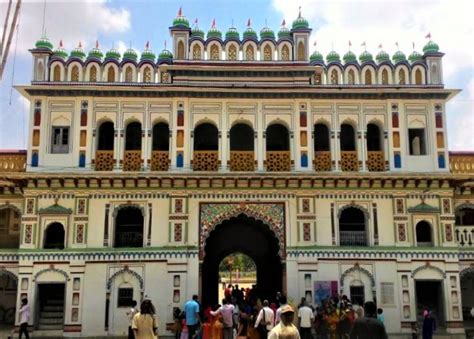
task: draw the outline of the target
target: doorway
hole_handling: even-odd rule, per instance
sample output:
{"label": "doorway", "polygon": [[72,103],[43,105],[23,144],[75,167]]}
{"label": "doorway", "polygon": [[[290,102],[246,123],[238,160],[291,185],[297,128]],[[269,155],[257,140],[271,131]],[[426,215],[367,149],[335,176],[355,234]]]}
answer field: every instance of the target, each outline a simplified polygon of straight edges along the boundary
{"label": "doorway", "polygon": [[445,326],[444,305],[444,296],[442,284],[442,281],[430,280],[419,280],[415,282],[416,306],[417,316],[417,320],[422,323],[423,319],[423,313],[426,308],[433,313],[432,314],[435,319],[438,326]]}
{"label": "doorway", "polygon": [[64,320],[65,287],[65,283],[42,283],[37,285],[37,307],[35,327],[39,330],[63,330]]}
{"label": "doorway", "polygon": [[221,301],[222,299],[230,296],[234,298],[240,303],[246,297],[250,296],[250,292],[257,281],[256,276],[257,268],[255,263],[252,258],[240,252],[236,252],[229,255],[222,260],[219,265],[219,279],[220,287],[218,293],[218,300]]}

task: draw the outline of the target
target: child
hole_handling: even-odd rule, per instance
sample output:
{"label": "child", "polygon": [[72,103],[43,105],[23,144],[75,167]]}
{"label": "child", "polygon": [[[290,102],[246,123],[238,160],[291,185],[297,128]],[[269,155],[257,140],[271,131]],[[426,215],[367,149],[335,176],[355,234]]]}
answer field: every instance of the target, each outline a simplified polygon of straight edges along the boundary
{"label": "child", "polygon": [[378,308],[377,311],[377,320],[379,320],[383,325],[384,323],[384,317],[383,310],[382,308]]}

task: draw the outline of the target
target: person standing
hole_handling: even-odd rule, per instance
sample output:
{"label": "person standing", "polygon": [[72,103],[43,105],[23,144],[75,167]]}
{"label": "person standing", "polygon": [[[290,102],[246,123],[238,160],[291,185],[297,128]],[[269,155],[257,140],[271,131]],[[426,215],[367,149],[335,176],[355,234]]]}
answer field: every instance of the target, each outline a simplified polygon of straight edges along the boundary
{"label": "person standing", "polygon": [[20,319],[20,323],[19,338],[21,339],[23,334],[25,334],[26,339],[29,339],[28,328],[28,324],[30,316],[30,305],[29,307],[27,298],[23,298],[21,301],[21,307],[19,311]]}
{"label": "person standing", "polygon": [[431,339],[433,338],[433,334],[436,330],[436,322],[432,315],[432,311],[428,311],[425,316],[423,322],[422,339]]}
{"label": "person standing", "polygon": [[365,316],[361,318],[356,319],[353,326],[350,336],[351,339],[364,339],[368,338],[373,339],[388,339],[384,324],[377,320],[377,311],[375,303],[371,301],[367,301],[364,306],[364,311]]}
{"label": "person standing", "polygon": [[383,325],[384,323],[384,319],[385,319],[384,315],[383,310],[382,308],[378,308],[377,311],[377,318]]}
{"label": "person standing", "polygon": [[132,323],[132,328],[134,332],[135,339],[155,339],[158,337],[156,335],[158,328],[155,316],[156,312],[155,308],[152,303],[150,299],[146,299],[142,301],[140,307],[140,311],[134,315]]}
{"label": "person standing", "polygon": [[280,321],[280,316],[282,308],[286,306],[287,304],[287,299],[285,295],[280,295],[279,299],[280,303],[280,307],[276,310],[275,315],[275,324],[278,324]]}
{"label": "person standing", "polygon": [[293,323],[294,315],[294,310],[290,305],[286,305],[282,307],[280,315],[281,321],[272,329],[268,335],[268,339],[277,339],[281,338],[290,339],[300,339],[300,335],[297,328]]}
{"label": "person standing", "polygon": [[254,327],[257,328],[260,336],[260,339],[266,339],[269,331],[271,331],[273,327],[274,321],[274,313],[269,307],[269,302],[268,300],[264,300],[263,305],[263,307],[258,314]]}
{"label": "person standing", "polygon": [[234,305],[230,303],[229,299],[224,299],[223,301],[223,305],[219,307],[216,311],[212,311],[209,313],[213,316],[221,315],[223,320],[223,339],[233,339],[233,317]]}
{"label": "person standing", "polygon": [[311,330],[312,328],[312,324],[314,320],[314,315],[313,311],[308,305],[307,301],[305,300],[301,306],[298,311],[298,319],[300,335],[302,339],[308,339],[312,338]]}
{"label": "person standing", "polygon": [[131,309],[126,313],[129,320],[128,335],[128,339],[135,339],[133,329],[132,330],[133,319],[135,315],[138,311],[137,306],[137,302],[134,300],[132,300],[131,305]]}
{"label": "person standing", "polygon": [[200,322],[200,318],[199,314],[200,310],[200,306],[198,302],[198,297],[197,295],[193,295],[192,299],[187,302],[184,306],[184,311],[186,315],[185,321],[188,329],[188,333],[189,339],[193,338],[197,330],[198,326]]}

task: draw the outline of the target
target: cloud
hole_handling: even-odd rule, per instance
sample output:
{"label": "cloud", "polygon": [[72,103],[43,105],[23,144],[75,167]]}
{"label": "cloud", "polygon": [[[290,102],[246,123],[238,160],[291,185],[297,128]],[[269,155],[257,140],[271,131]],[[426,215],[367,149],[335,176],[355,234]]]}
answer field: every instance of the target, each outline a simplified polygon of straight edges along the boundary
{"label": "cloud", "polygon": [[[109,2],[104,0],[90,1],[65,0],[59,1],[54,1],[48,0],[46,3],[46,9],[45,24],[46,34],[55,47],[58,45],[59,40],[63,40],[65,48],[69,50],[77,46],[80,40],[85,47],[92,47],[96,39],[101,35],[106,35],[116,33],[123,33],[131,28],[131,20],[129,11],[122,8],[112,8]],[[28,49],[34,48],[34,43],[42,36],[43,16],[43,1],[27,2],[24,1],[21,8],[18,45],[18,54],[29,54]],[[7,1],[0,3],[0,13],[6,13],[7,5]]]}

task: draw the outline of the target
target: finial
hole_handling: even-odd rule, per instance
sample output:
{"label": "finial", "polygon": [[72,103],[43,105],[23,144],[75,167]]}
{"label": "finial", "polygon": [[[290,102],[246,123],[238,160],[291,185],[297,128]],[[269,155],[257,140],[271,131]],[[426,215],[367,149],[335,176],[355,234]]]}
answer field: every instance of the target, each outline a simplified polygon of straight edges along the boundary
{"label": "finial", "polygon": [[415,44],[416,43],[412,42],[412,47],[414,51],[415,49]]}
{"label": "finial", "polygon": [[282,27],[285,27],[286,26],[286,22],[284,18],[281,24]]}
{"label": "finial", "polygon": [[232,27],[234,27],[234,20],[232,17],[231,22]]}
{"label": "finial", "polygon": [[63,43],[62,38],[59,43],[59,47],[62,48],[63,48]]}
{"label": "finial", "polygon": [[78,46],[78,48],[82,48],[82,44],[81,41],[79,41]]}
{"label": "finial", "polygon": [[247,27],[251,27],[251,19],[249,18],[247,23]]}
{"label": "finial", "polygon": [[364,47],[364,51],[366,51],[366,42],[365,41],[360,45]]}
{"label": "finial", "polygon": [[267,20],[266,18],[265,21],[265,27],[268,27]]}
{"label": "finial", "polygon": [[303,17],[301,15],[301,8],[303,7],[299,6],[299,14],[298,18],[299,18]]}
{"label": "finial", "polygon": [[149,41],[147,41],[145,45],[145,50],[149,50]]}
{"label": "finial", "polygon": [[400,50],[399,47],[399,46],[398,42],[395,42],[395,44],[397,48],[398,52]]}
{"label": "finial", "polygon": [[194,24],[197,28],[198,24],[198,18],[196,18],[194,22]]}
{"label": "finial", "polygon": [[212,22],[211,28],[216,28],[216,22],[215,17]]}
{"label": "finial", "polygon": [[178,17],[182,17],[182,8],[180,5],[178,12]]}
{"label": "finial", "polygon": [[317,41],[315,41],[313,45],[315,48],[317,44]]}
{"label": "finial", "polygon": [[430,40],[428,41],[431,41],[431,33],[430,32],[424,37]]}
{"label": "finial", "polygon": [[99,42],[100,41],[96,40],[96,44],[95,45],[96,49],[99,49]]}
{"label": "finial", "polygon": [[166,51],[167,47],[167,43],[165,39],[164,44],[164,48]]}
{"label": "finial", "polygon": [[379,49],[382,49],[382,44],[381,42],[378,46]]}
{"label": "finial", "polygon": [[349,51],[350,51],[352,44],[350,40],[348,42],[349,47]]}
{"label": "finial", "polygon": [[331,50],[334,51],[333,41],[332,43],[331,41]]}

